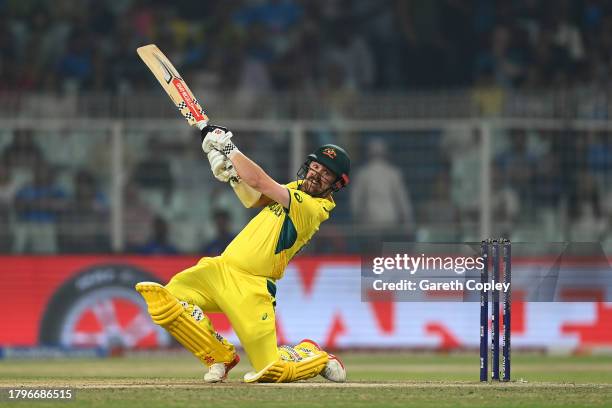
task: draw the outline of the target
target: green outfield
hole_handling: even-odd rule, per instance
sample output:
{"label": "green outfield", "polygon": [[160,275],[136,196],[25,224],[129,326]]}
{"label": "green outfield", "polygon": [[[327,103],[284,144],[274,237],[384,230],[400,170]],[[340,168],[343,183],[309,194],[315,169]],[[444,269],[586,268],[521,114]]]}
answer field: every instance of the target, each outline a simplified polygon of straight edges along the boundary
{"label": "green outfield", "polygon": [[[241,375],[249,368],[245,362],[241,363],[225,384],[208,385],[202,382],[203,368],[189,355],[180,353],[164,356],[121,357],[90,360],[0,361],[0,386],[6,395],[6,388],[29,387],[69,387],[76,390],[76,401],[66,402],[68,406],[149,408],[194,406],[213,407],[397,407],[509,407],[612,406],[612,356],[545,356],[537,354],[514,354],[513,359],[513,382],[498,384],[479,384],[478,379],[478,358],[475,354],[355,353],[341,353],[348,370],[348,382],[344,384],[333,384],[320,379],[294,384],[269,385],[265,384],[247,385],[240,382]],[[35,406],[58,406],[58,402],[46,403],[36,401]],[[27,402],[15,402],[16,406],[28,406]],[[0,405],[8,404],[4,394]]]}

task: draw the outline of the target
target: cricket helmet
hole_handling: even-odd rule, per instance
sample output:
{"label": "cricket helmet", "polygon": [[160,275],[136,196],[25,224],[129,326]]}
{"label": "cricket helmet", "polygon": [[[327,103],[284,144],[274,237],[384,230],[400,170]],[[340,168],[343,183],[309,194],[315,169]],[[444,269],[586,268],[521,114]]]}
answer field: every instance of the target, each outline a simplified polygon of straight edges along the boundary
{"label": "cricket helmet", "polygon": [[318,162],[326,167],[336,175],[336,179],[332,184],[332,189],[335,193],[347,185],[350,181],[349,177],[350,169],[350,159],[346,151],[342,148],[333,144],[325,144],[317,149],[312,153],[308,155],[306,161],[297,175],[301,178],[305,177],[309,166],[312,161]]}

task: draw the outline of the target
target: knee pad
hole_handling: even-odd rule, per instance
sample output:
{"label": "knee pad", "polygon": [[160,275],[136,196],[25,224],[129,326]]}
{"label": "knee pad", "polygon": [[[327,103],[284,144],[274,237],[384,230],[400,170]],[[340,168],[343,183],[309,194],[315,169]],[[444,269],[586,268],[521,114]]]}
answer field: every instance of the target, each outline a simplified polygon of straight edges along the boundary
{"label": "knee pad", "polygon": [[235,351],[232,345],[215,332],[210,321],[199,307],[178,301],[166,288],[156,282],[141,282],[136,285],[136,289],[144,298],[148,307],[148,311],[152,318],[153,322],[163,327],[180,343],[206,365],[210,366],[215,363],[229,363],[235,358]]}

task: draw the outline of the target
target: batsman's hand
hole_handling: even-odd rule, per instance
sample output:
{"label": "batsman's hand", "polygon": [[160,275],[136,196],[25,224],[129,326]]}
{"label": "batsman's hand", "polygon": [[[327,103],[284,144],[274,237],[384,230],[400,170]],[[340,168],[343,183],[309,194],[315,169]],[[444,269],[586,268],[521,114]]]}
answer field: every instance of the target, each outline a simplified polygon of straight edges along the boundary
{"label": "batsman's hand", "polygon": [[212,125],[208,125],[201,130],[202,142],[202,149],[207,155],[213,148],[227,155],[230,151],[226,152],[232,144],[231,139],[233,135],[228,129],[220,126]]}
{"label": "batsman's hand", "polygon": [[222,182],[227,182],[232,179],[237,179],[237,173],[232,164],[230,160],[222,153],[217,150],[213,149],[207,153],[207,155],[211,168],[212,173],[216,179]]}

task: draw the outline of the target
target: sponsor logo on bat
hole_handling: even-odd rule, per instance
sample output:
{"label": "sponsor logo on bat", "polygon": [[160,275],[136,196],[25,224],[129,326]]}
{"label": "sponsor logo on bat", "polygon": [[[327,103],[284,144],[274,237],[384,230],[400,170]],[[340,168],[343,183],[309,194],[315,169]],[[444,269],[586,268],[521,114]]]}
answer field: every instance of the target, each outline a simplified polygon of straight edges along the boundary
{"label": "sponsor logo on bat", "polygon": [[171,79],[176,78],[181,79],[177,72],[173,72],[173,71],[169,65],[164,62],[158,55],[154,55],[159,64],[164,74],[164,79],[168,84],[173,80]]}
{"label": "sponsor logo on bat", "polygon": [[204,120],[200,110],[190,93],[185,87],[184,83],[180,77],[177,77],[172,80],[172,83],[179,94],[181,98],[184,102],[196,121]]}

